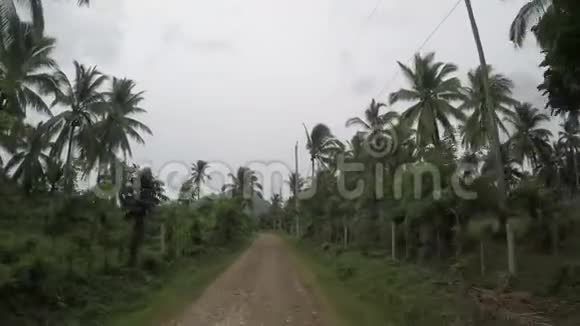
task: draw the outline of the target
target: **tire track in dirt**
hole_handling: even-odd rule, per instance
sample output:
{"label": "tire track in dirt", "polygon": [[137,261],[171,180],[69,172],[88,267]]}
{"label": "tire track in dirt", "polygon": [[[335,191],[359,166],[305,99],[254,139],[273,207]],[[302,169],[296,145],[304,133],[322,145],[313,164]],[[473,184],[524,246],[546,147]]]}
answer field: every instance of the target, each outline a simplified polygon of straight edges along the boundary
{"label": "tire track in dirt", "polygon": [[271,234],[262,234],[254,242],[246,252],[208,287],[197,301],[178,319],[164,325],[195,326],[278,326],[284,325],[295,326],[330,326],[320,303],[305,287],[294,267],[288,249],[280,238]]}

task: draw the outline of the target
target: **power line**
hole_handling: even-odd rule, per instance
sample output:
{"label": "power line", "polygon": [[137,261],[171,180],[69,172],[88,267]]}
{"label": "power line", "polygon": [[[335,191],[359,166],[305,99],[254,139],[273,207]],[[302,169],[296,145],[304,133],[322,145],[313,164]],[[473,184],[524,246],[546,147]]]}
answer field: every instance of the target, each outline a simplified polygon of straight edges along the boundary
{"label": "power line", "polygon": [[[435,35],[443,25],[451,16],[459,6],[463,0],[458,0],[452,7],[449,11],[438,24],[431,32],[414,53],[407,61],[408,64],[412,59],[415,53],[417,53],[421,51]],[[376,98],[387,92],[393,82],[397,79],[400,74],[401,69],[397,69],[393,76],[388,82],[385,86],[375,97]]]}
{"label": "power line", "polygon": [[382,4],[383,0],[377,0],[376,4],[372,11],[371,12],[367,17],[366,22],[367,24],[370,21],[377,11],[381,4]]}
{"label": "power line", "polygon": [[368,25],[377,12],[381,5],[384,0],[377,0],[376,4],[375,5],[371,11],[367,16],[364,21],[360,26],[358,30],[358,32],[353,40],[352,45],[351,47],[355,47],[362,36],[362,33],[363,35],[365,29]]}

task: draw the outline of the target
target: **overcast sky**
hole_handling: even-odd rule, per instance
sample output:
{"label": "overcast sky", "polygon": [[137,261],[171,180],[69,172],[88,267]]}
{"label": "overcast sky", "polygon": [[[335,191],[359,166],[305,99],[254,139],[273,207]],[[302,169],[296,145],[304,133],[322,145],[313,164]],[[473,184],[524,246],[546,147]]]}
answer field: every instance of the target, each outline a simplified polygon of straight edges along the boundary
{"label": "overcast sky", "polygon": [[[396,60],[406,63],[458,0],[164,0],[93,0],[90,8],[78,8],[66,0],[46,1],[47,34],[58,38],[56,57],[63,70],[71,72],[73,59],[88,65],[96,65],[107,74],[134,79],[139,88],[146,91],[146,100],[143,105],[149,112],[139,118],[153,129],[154,137],[148,137],[146,146],[134,146],[134,161],[150,165],[163,176],[175,175],[168,183],[176,183],[187,164],[199,159],[224,163],[234,169],[249,162],[281,161],[293,167],[294,144],[299,140],[301,171],[308,175],[309,167],[302,122],[310,127],[319,122],[325,122],[339,139],[349,139],[354,132],[344,127],[346,119],[361,114],[372,97],[385,102],[389,93],[405,85],[402,76],[397,71]],[[473,0],[488,60],[496,69],[512,78],[516,84],[516,97],[542,107],[544,102],[535,87],[541,82],[541,72],[537,67],[541,60],[539,51],[531,37],[524,50],[515,50],[508,40],[509,24],[525,0]],[[462,75],[479,64],[465,7],[462,2],[422,51],[436,51],[438,60],[454,62],[459,66]]]}

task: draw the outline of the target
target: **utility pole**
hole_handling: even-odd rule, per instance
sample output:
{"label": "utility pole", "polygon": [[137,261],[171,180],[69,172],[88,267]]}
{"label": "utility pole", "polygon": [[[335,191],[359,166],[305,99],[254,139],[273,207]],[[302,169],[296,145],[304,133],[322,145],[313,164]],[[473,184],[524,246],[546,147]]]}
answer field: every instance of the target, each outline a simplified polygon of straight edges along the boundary
{"label": "utility pole", "polygon": [[295,149],[295,166],[294,195],[295,206],[296,232],[296,237],[299,238],[300,236],[300,221],[299,216],[298,189],[299,182],[298,163],[298,142],[296,142]]}
{"label": "utility pole", "polygon": [[[479,31],[475,18],[471,2],[471,0],[465,0],[466,5],[479,57],[482,74],[482,84],[483,84],[488,124],[487,126],[490,145],[495,167],[495,172],[497,176],[497,185],[499,196],[499,203],[500,213],[504,214],[506,202],[506,197],[505,174],[501,154],[501,145],[499,137],[499,133],[495,118],[495,109],[491,100],[490,85],[488,71],[488,67],[485,56]],[[508,221],[506,219],[506,236],[508,247],[508,262],[509,272],[514,276],[516,272],[515,263],[515,256],[513,235]]]}

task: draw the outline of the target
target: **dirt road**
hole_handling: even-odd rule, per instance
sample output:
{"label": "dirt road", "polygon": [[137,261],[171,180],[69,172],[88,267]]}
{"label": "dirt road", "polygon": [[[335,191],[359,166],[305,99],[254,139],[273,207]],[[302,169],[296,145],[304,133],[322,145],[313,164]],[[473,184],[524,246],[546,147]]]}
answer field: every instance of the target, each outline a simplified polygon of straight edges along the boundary
{"label": "dirt road", "polygon": [[274,235],[266,234],[259,236],[247,251],[225,272],[211,285],[207,288],[200,298],[188,309],[180,319],[170,323],[174,325],[191,326],[280,326],[284,325],[305,326],[331,326],[322,309],[320,304],[306,288],[299,278],[287,249],[281,239]]}

